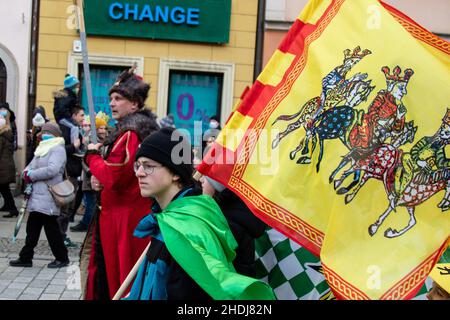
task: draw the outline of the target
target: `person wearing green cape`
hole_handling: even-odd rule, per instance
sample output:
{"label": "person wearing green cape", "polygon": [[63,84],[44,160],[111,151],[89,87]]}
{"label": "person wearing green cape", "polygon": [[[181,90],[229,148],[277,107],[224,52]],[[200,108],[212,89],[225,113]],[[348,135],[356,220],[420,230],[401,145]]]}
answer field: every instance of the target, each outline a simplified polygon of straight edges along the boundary
{"label": "person wearing green cape", "polygon": [[163,128],[147,137],[142,143],[136,155],[135,170],[142,197],[152,197],[155,201],[151,213],[142,219],[136,228],[134,235],[141,238],[151,236],[152,242],[140,267],[129,294],[125,299],[132,300],[229,300],[233,299],[256,300],[275,299],[272,289],[261,281],[237,273],[231,263],[236,256],[235,250],[237,245],[226,220],[219,207],[211,197],[201,194],[201,190],[194,187],[192,162],[193,158],[192,149],[188,139],[172,128]]}

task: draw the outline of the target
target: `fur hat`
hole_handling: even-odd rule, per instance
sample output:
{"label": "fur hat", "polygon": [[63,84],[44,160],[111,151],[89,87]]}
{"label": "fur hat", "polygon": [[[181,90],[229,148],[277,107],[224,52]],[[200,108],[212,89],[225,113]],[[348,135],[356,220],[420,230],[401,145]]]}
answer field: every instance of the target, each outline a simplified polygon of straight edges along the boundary
{"label": "fur hat", "polygon": [[[136,154],[135,160],[141,157],[146,157],[155,161],[166,167],[173,173],[181,177],[181,182],[187,183],[192,182],[193,168],[193,155],[191,145],[188,138],[179,133],[177,137],[182,139],[176,139],[175,133],[178,131],[168,127],[159,130],[149,135],[141,144]],[[177,150],[172,154],[176,146]],[[184,154],[184,151],[188,151],[188,154]]]}
{"label": "fur hat", "polygon": [[123,96],[127,99],[133,102],[137,102],[140,109],[144,107],[145,100],[147,99],[150,85],[144,82],[142,78],[134,73],[136,67],[123,71],[118,77],[116,81],[109,91],[109,95],[115,92]]}
{"label": "fur hat", "polygon": [[54,136],[55,137],[61,137],[62,135],[62,133],[59,127],[56,123],[48,122],[42,126],[42,128],[41,132],[44,133],[48,133]]}

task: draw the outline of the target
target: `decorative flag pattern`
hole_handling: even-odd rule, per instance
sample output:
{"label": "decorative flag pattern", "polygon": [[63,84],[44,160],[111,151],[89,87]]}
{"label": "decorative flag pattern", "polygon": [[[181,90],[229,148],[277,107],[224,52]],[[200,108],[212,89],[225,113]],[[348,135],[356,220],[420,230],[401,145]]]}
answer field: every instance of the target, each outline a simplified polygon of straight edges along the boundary
{"label": "decorative flag pattern", "polygon": [[446,147],[450,142],[450,105],[450,44],[427,31],[397,10],[376,0],[311,0],[304,9],[250,90],[246,91],[212,148],[198,169],[202,173],[217,180],[238,194],[258,217],[320,258],[325,277],[337,299],[410,299],[415,296],[450,240],[450,160],[446,155]]}

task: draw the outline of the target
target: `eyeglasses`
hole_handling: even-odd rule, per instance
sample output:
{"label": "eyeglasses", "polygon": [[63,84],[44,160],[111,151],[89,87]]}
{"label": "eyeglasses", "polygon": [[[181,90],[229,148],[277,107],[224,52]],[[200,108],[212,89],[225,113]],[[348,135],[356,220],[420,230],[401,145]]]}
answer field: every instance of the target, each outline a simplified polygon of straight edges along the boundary
{"label": "eyeglasses", "polygon": [[136,174],[141,166],[142,166],[143,170],[146,175],[150,175],[154,173],[155,169],[158,168],[163,167],[161,166],[156,166],[144,164],[140,164],[139,162],[135,162],[134,165],[134,171]]}

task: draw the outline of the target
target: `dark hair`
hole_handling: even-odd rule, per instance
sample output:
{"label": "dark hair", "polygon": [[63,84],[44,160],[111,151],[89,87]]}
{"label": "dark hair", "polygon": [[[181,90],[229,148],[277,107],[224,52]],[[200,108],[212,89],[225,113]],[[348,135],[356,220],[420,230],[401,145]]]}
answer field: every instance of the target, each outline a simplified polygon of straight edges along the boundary
{"label": "dark hair", "polygon": [[227,204],[231,203],[235,201],[242,201],[238,196],[229,189],[228,190],[227,188],[220,192],[216,190],[213,196],[213,198],[217,203],[221,207]]}
{"label": "dark hair", "polygon": [[41,105],[40,104],[37,108],[36,106],[33,112],[33,118],[36,114],[40,113],[45,120],[46,117],[46,113],[45,108]]}
{"label": "dark hair", "polygon": [[[178,181],[182,186],[183,188],[191,186],[198,186],[198,183],[196,181],[192,176],[188,177],[184,177],[177,174],[180,178],[180,180]],[[174,174],[176,174],[175,172]],[[170,169],[169,170],[170,172]]]}
{"label": "dark hair", "polygon": [[212,115],[214,116],[211,116],[209,120],[211,121],[212,120],[216,120],[214,121],[220,122],[219,119],[220,118],[216,115]]}
{"label": "dark hair", "polygon": [[79,112],[84,111],[84,108],[81,106],[78,105],[74,106],[71,110],[71,115],[77,115]]}

